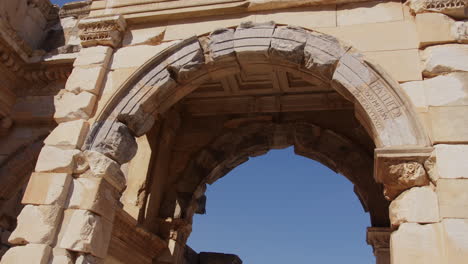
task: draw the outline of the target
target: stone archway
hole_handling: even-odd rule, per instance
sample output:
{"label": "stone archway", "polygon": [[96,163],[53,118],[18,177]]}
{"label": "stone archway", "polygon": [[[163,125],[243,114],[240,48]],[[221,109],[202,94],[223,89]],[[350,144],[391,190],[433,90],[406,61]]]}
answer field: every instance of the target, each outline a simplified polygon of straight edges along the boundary
{"label": "stone archway", "polygon": [[[368,61],[351,47],[330,36],[306,29],[279,25],[273,23],[257,24],[248,22],[236,27],[216,30],[209,34],[184,40],[168,48],[146,63],[117,91],[98,116],[88,136],[82,153],[72,153],[80,163],[72,170],[78,180],[88,181],[93,187],[94,204],[79,200],[78,185],[63,191],[74,202],[68,207],[77,210],[67,210],[63,220],[59,217],[51,224],[50,229],[41,239],[40,243],[52,245],[52,241],[57,241],[56,247],[82,253],[80,259],[105,258],[109,243],[112,223],[115,215],[115,203],[127,183],[120,167],[132,159],[137,151],[135,137],[145,134],[175,105],[205,82],[214,76],[219,77],[227,76],[252,68],[265,68],[295,73],[307,81],[316,82],[331,87],[353,104],[356,116],[379,151],[374,162],[378,162],[374,176],[387,187],[396,189],[394,195],[417,185],[411,182],[401,187],[398,180],[402,175],[409,175],[411,171],[387,173],[390,165],[400,165],[405,169],[408,162],[416,162],[420,167],[428,155],[425,150],[431,143],[414,112],[411,104],[396,82],[390,78],[377,66]],[[168,239],[170,255],[180,255],[180,251],[175,253],[173,249],[178,242],[174,239]],[[165,262],[177,263],[178,257],[169,258],[163,255]],[[413,148],[412,152],[407,155],[405,148]],[[183,225],[182,220],[174,225]],[[86,238],[83,237],[82,231],[86,231]]]}

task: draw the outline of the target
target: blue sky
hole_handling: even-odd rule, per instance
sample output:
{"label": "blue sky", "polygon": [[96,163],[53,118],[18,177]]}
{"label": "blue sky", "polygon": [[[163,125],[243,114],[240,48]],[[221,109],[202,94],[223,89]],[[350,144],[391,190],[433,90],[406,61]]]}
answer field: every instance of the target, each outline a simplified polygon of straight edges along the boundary
{"label": "blue sky", "polygon": [[188,244],[197,251],[232,253],[239,255],[246,264],[278,264],[293,263],[304,264],[315,263],[338,264],[346,263],[355,264],[368,264],[375,263],[371,247],[365,243],[366,228],[370,225],[369,215],[363,211],[362,207],[353,191],[353,185],[344,177],[333,172],[319,163],[303,157],[295,155],[292,148],[281,150],[274,150],[262,156],[253,158],[235,169],[207,189],[207,214],[194,217],[193,231]]}
{"label": "blue sky", "polygon": [[77,0],[71,0],[73,1],[67,0],[52,0],[50,1],[54,4],[58,4],[57,5],[61,6],[65,3],[76,1]]}
{"label": "blue sky", "polygon": [[[260,157],[254,158],[240,166],[208,188],[207,214],[194,217],[193,231],[188,243],[196,251],[231,253],[239,255],[245,264],[283,264],[287,263],[308,264],[313,263],[336,264],[371,264],[375,263],[371,247],[365,243],[366,227],[370,226],[369,215],[364,212],[353,190],[353,185],[342,176],[335,173],[317,162],[295,155],[291,147],[284,150],[274,150]],[[62,0],[53,0],[52,3],[60,5],[72,1]]]}

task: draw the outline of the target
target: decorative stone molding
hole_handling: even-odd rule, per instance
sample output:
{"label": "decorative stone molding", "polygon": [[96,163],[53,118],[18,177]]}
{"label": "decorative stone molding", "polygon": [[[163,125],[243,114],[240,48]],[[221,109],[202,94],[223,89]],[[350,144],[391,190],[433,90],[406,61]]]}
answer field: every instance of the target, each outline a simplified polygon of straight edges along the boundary
{"label": "decorative stone molding", "polygon": [[374,177],[376,181],[384,185],[384,194],[387,200],[391,200],[395,199],[400,194],[404,191],[412,187],[429,185],[430,183],[429,177],[423,165],[431,155],[433,149],[429,147],[423,148],[381,149],[376,149],[374,161]]}
{"label": "decorative stone molding", "polygon": [[69,17],[71,16],[76,17],[84,16],[88,15],[91,9],[91,7],[92,1],[74,1],[76,2],[67,3],[63,5],[59,12],[59,14],[60,18]]}
{"label": "decorative stone molding", "polygon": [[366,240],[367,244],[372,246],[374,250],[374,252],[380,249],[386,249],[388,250],[390,246],[390,236],[392,231],[391,228],[383,227],[370,227],[367,229],[367,233]]}
{"label": "decorative stone molding", "polygon": [[84,47],[89,47],[99,45],[110,46],[114,48],[120,45],[124,32],[126,28],[126,23],[124,19],[121,15],[116,15],[114,16],[98,18],[89,18],[81,20],[78,26],[80,30],[79,36],[81,40],[81,45]]}
{"label": "decorative stone molding", "polygon": [[410,0],[405,3],[411,8],[411,10],[415,13],[434,12],[438,12],[442,13],[456,17],[462,18],[466,16],[464,9],[468,8],[468,0]]}

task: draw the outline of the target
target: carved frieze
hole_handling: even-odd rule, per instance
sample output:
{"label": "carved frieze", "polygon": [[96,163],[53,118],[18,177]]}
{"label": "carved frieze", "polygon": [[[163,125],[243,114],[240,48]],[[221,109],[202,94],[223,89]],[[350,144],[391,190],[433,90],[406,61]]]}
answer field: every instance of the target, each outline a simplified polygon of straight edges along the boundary
{"label": "carved frieze", "polygon": [[126,23],[124,19],[121,15],[115,15],[115,16],[95,18],[89,18],[81,20],[78,26],[80,30],[79,36],[81,40],[81,44],[83,47],[87,47],[99,45],[110,46],[114,48],[120,45],[122,39],[123,33],[126,28]]}
{"label": "carved frieze", "polygon": [[409,6],[414,13],[435,12],[439,12],[447,14],[455,17],[462,18],[467,16],[465,9],[468,7],[468,0],[410,0],[405,3]]}

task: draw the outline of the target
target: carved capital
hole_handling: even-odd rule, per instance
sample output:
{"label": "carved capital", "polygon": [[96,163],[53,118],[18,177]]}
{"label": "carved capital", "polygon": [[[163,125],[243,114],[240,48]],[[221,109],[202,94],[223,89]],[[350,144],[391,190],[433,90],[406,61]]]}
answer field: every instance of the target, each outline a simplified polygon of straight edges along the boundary
{"label": "carved capital", "polygon": [[384,194],[386,199],[391,200],[395,199],[402,192],[413,187],[429,185],[430,181],[425,169],[423,165],[430,156],[432,152],[433,148],[405,148],[403,149],[376,149],[374,163],[374,177],[376,181],[384,185]]}
{"label": "carved capital", "polygon": [[115,48],[120,45],[124,32],[126,28],[126,23],[124,19],[121,15],[117,15],[113,16],[96,18],[89,18],[81,20],[78,26],[80,30],[79,36],[81,40],[81,46],[86,47],[101,45],[108,46]]}
{"label": "carved capital", "polygon": [[378,227],[369,227],[367,230],[366,242],[373,247],[374,251],[374,252],[381,249],[389,249],[390,245],[390,236],[392,231],[390,228]]}

